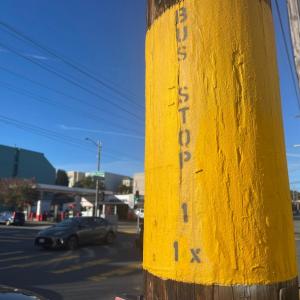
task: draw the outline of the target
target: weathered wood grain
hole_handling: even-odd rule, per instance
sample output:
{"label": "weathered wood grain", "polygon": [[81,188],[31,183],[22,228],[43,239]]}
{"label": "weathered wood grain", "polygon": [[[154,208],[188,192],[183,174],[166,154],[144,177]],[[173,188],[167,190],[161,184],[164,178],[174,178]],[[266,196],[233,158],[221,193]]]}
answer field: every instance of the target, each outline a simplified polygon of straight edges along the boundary
{"label": "weathered wood grain", "polygon": [[[153,22],[159,17],[168,9],[172,6],[184,0],[147,0],[148,3],[147,8],[148,6],[147,13],[147,28],[150,28]],[[262,1],[268,4],[270,7],[271,9],[271,0],[260,0],[258,1]]]}
{"label": "weathered wood grain", "polygon": [[298,282],[297,278],[289,281],[266,285],[242,285],[224,286],[214,285],[208,286],[178,282],[171,280],[163,280],[145,271],[144,273],[145,291],[145,300],[299,300],[298,293]]}
{"label": "weathered wood grain", "polygon": [[172,6],[184,0],[148,0],[147,20],[147,26],[148,28],[151,26],[155,19],[156,19],[161,15],[162,15],[164,11],[165,11]]}

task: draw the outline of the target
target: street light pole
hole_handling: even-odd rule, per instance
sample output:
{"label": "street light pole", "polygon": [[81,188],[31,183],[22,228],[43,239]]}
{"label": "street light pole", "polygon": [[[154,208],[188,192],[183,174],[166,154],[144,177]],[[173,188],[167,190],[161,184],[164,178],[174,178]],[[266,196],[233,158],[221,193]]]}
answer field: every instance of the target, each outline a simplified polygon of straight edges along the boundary
{"label": "street light pole", "polygon": [[[99,176],[96,176],[96,190],[95,207],[95,214],[93,214],[97,217],[98,216],[98,212],[99,194]],[[101,143],[98,139],[97,144],[97,172],[101,171],[100,170],[100,166],[101,152]]]}
{"label": "street light pole", "polygon": [[[97,148],[97,172],[101,171],[100,170],[101,151],[102,146],[100,140],[99,140],[96,142],[88,137],[84,139],[87,140],[93,143]],[[98,217],[98,212],[99,194],[99,177],[97,173],[96,180],[96,188],[95,203],[94,216]]]}

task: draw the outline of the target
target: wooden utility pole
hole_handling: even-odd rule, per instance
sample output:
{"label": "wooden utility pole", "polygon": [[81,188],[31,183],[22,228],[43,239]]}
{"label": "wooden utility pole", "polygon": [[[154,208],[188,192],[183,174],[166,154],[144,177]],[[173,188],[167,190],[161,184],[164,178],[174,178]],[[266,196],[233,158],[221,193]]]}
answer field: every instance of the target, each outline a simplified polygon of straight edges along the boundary
{"label": "wooden utility pole", "polygon": [[241,299],[258,300],[298,299],[297,269],[290,196],[284,140],[271,4],[268,0],[148,0],[148,28],[146,42],[146,157],[145,165],[146,183],[144,254],[145,284],[145,300]]}

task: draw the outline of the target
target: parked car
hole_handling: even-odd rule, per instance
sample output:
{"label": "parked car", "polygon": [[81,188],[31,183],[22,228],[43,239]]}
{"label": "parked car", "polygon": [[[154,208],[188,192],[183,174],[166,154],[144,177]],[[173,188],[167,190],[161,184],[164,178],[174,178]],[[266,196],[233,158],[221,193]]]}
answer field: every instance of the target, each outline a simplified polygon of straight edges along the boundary
{"label": "parked car", "polygon": [[47,299],[30,291],[25,290],[11,287],[0,285],[0,300],[9,300],[7,299],[14,300],[45,300]]}
{"label": "parked car", "polygon": [[102,218],[96,217],[73,217],[65,220],[51,227],[44,230],[40,231],[35,239],[35,245],[46,249],[53,248],[66,248],[71,250],[75,250],[79,246],[85,244],[89,244],[104,241],[109,244],[113,242],[116,236],[116,226],[110,223],[106,220]]}
{"label": "parked car", "polygon": [[22,212],[15,212],[17,211],[11,212],[7,211],[5,212],[1,212],[0,215],[0,223],[1,223],[8,225],[12,225],[10,224],[17,225],[24,225],[25,221],[25,214]]}

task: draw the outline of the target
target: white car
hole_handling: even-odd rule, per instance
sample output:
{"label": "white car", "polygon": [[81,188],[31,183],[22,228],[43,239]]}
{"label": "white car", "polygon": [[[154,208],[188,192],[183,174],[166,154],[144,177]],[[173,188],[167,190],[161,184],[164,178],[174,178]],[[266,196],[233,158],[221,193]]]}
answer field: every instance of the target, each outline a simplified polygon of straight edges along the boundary
{"label": "white car", "polygon": [[138,208],[140,209],[136,209],[135,212],[136,216],[138,216],[140,218],[144,218],[144,209],[142,208]]}

